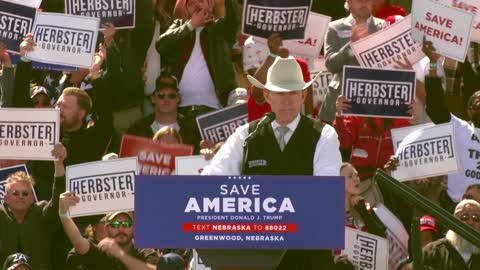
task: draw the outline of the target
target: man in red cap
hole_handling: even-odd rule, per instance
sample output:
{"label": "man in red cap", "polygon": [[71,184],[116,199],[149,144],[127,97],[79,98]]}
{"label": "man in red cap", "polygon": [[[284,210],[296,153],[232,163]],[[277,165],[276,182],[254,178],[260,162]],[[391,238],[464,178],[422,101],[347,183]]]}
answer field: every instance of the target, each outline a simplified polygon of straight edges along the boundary
{"label": "man in red cap", "polygon": [[439,236],[438,225],[436,221],[433,217],[426,215],[425,215],[420,218],[420,226],[421,238],[420,242],[422,247],[426,246],[429,243],[434,241],[438,239]]}

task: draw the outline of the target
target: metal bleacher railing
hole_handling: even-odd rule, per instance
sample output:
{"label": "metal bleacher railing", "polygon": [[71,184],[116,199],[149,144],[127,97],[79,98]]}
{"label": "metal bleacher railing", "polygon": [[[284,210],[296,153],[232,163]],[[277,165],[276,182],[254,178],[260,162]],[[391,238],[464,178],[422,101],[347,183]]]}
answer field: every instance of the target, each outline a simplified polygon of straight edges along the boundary
{"label": "metal bleacher railing", "polygon": [[414,212],[415,213],[412,219],[411,234],[411,243],[410,248],[412,249],[410,253],[412,257],[414,269],[423,269],[423,260],[420,242],[420,235],[419,212],[433,216],[437,221],[460,235],[474,245],[480,248],[480,233],[453,216],[454,215],[434,204],[426,198],[411,188],[388,175],[385,171],[378,169],[375,175],[375,180],[382,184],[386,188],[393,193],[412,203],[415,207]]}

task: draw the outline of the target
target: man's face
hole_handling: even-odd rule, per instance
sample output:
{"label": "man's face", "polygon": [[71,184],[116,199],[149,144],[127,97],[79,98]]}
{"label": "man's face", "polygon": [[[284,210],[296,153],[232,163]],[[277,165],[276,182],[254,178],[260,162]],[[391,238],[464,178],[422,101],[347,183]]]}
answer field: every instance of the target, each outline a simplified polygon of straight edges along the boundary
{"label": "man's face", "polygon": [[56,108],[60,109],[60,124],[63,129],[69,130],[78,126],[81,126],[86,116],[86,112],[78,107],[77,97],[73,95],[61,95],[56,104]]}
{"label": "man's face", "polygon": [[191,16],[192,15],[196,12],[198,12],[202,10],[203,9],[207,9],[207,11],[211,13],[213,11],[208,2],[212,0],[188,0],[186,7],[189,15]]}
{"label": "man's face", "polygon": [[361,19],[365,19],[365,20],[369,18],[372,12],[372,0],[348,0],[351,14],[355,17],[357,17]]}
{"label": "man's face", "polygon": [[8,205],[12,212],[22,212],[28,210],[34,202],[34,196],[30,186],[22,182],[13,182],[9,187],[7,192],[4,197],[4,200]]}
{"label": "man's face", "polygon": [[111,222],[106,225],[107,233],[108,237],[115,239],[115,242],[120,246],[126,246],[132,243],[134,227],[133,226],[133,222],[128,215],[124,214],[118,214]]}
{"label": "man's face", "polygon": [[425,230],[421,232],[420,237],[421,235],[420,239],[421,247],[423,247],[431,242],[433,242],[435,240],[434,237],[434,231],[430,230]]}
{"label": "man's face", "polygon": [[477,230],[480,230],[480,209],[478,208],[474,205],[470,204],[466,204],[459,212],[455,214],[455,217],[459,219],[466,224]]}
{"label": "man's face", "polygon": [[35,108],[52,108],[52,106],[50,103],[50,99],[46,94],[42,93],[37,93],[32,99],[33,103]]}
{"label": "man's face", "polygon": [[276,115],[276,121],[281,125],[286,125],[295,119],[295,118],[300,112],[306,96],[306,90],[301,91],[281,92],[277,92],[266,90],[264,90],[263,93],[266,100],[270,105],[272,110]]}
{"label": "man's face", "polygon": [[478,92],[473,95],[477,95],[471,104],[470,108],[468,108],[468,114],[475,127],[480,127],[480,93],[479,95]]}
{"label": "man's face", "polygon": [[173,113],[177,111],[177,107],[180,101],[179,95],[178,94],[176,90],[171,88],[164,88],[157,91],[151,96],[151,100],[155,107],[157,113]]}

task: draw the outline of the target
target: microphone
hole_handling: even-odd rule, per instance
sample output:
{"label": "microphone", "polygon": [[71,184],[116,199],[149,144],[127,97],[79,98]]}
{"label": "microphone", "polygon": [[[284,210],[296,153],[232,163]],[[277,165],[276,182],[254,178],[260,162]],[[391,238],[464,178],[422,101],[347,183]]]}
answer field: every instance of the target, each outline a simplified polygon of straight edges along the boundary
{"label": "microphone", "polygon": [[254,130],[248,135],[244,142],[243,147],[245,147],[248,145],[249,141],[255,137],[259,127],[264,125],[269,124],[275,120],[276,116],[274,112],[267,112],[261,119],[258,123]]}

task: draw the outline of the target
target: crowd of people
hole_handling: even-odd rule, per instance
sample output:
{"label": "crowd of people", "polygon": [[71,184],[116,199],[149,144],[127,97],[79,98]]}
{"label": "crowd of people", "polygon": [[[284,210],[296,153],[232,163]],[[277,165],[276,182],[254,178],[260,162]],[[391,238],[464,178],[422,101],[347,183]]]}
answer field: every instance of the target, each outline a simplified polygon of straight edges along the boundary
{"label": "crowd of people", "polygon": [[[383,169],[390,173],[397,168],[391,133],[392,129],[428,123],[451,123],[455,132],[456,149],[461,169],[453,174],[413,180],[404,183],[475,230],[480,231],[480,177],[464,171],[477,171],[480,154],[478,131],[480,123],[480,76],[478,44],[472,43],[464,63],[456,62],[437,53],[432,42],[424,39],[422,47],[426,57],[417,63],[409,63],[407,59],[397,62],[396,68],[414,70],[416,74],[416,96],[408,111],[412,119],[352,116],[344,115],[351,102],[341,94],[344,65],[360,66],[349,45],[397,22],[409,13],[410,1],[371,0],[312,0],[311,11],[332,17],[320,57],[325,60],[326,70],[333,75],[321,105],[314,104],[310,61],[291,55],[280,34],[273,32],[264,44],[240,33],[244,0],[136,0],[135,29],[117,29],[110,22],[102,26],[92,67],[71,72],[36,70],[26,55],[35,49],[33,34],[26,34],[19,48],[7,48],[0,38],[1,90],[1,108],[58,108],[60,115],[60,143],[54,146],[51,154],[57,161],[23,160],[0,160],[0,168],[26,163],[29,174],[17,171],[6,179],[4,203],[0,208],[0,260],[4,270],[24,269],[53,270],[76,269],[193,269],[192,249],[136,249],[134,242],[134,215],[130,212],[118,212],[72,219],[66,212],[80,201],[77,195],[66,190],[65,167],[115,157],[119,152],[122,135],[126,134],[149,138],[158,143],[193,145],[194,153],[203,155],[210,162],[201,175],[304,175],[345,177],[345,224],[340,225],[367,232],[389,240],[389,269],[412,269],[411,250],[398,251],[399,241],[377,210],[382,207],[398,219],[406,232],[410,232],[413,214],[411,203],[400,198],[374,179],[375,170]],[[480,249],[426,213],[419,219],[425,269],[480,269]],[[249,123],[240,127],[224,142],[202,140],[196,120],[197,116],[238,104],[247,104]],[[356,269],[349,258],[337,250],[288,250],[276,270]],[[43,0],[41,11],[64,13],[64,0]],[[20,60],[14,66],[9,49],[20,52]]]}

